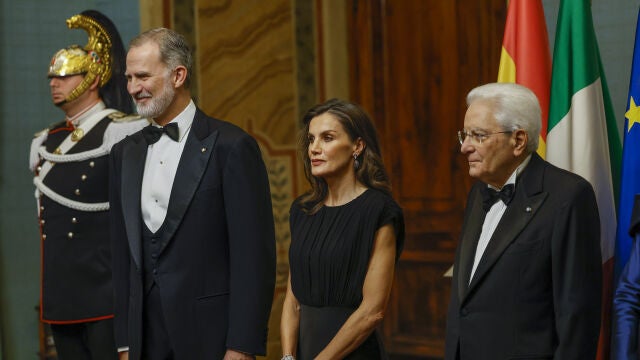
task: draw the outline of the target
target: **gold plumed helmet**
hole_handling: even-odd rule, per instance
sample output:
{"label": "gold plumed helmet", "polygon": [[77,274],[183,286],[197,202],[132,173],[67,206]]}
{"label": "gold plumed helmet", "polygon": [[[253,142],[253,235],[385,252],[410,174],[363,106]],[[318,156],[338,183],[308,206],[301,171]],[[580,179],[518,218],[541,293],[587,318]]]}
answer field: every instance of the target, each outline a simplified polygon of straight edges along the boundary
{"label": "gold plumed helmet", "polygon": [[86,74],[83,80],[68,96],[65,101],[71,101],[77,98],[88,89],[98,76],[100,76],[99,87],[104,86],[109,80],[111,76],[112,66],[111,49],[112,45],[112,41],[108,33],[104,27],[94,19],[79,13],[66,20],[68,28],[82,28],[87,32],[89,37],[88,42],[83,48],[77,45],[73,45],[58,51],[52,58],[49,69],[48,77],[61,77],[79,74]]}

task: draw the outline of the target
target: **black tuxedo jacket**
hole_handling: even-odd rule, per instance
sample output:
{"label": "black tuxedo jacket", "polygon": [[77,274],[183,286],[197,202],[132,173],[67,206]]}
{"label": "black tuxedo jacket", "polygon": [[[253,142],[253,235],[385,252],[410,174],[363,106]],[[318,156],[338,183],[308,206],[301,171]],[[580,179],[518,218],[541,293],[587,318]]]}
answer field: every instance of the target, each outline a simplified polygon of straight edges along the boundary
{"label": "black tuxedo jacket", "polygon": [[534,153],[528,165],[517,179],[515,195],[500,221],[482,257],[471,282],[470,274],[485,215],[482,205],[481,190],[488,185],[481,182],[474,184],[468,197],[461,237],[455,261],[446,333],[445,359],[481,360],[522,359],[588,360],[595,358],[600,326],[601,296],[601,263],[599,218],[595,196],[591,186],[585,179],[547,163]]}
{"label": "black tuxedo jacket", "polygon": [[[233,124],[208,117],[198,109],[186,141],[171,192],[154,279],[159,288],[167,330],[176,359],[221,359],[227,348],[254,354],[265,354],[268,321],[275,283],[275,236],[268,178],[258,145],[253,138]],[[110,159],[111,238],[113,250],[113,270],[115,293],[115,321],[117,346],[129,346],[131,359],[139,359],[142,342],[143,274],[141,234],[143,225],[140,206],[142,180],[148,145],[139,131],[114,146]]]}

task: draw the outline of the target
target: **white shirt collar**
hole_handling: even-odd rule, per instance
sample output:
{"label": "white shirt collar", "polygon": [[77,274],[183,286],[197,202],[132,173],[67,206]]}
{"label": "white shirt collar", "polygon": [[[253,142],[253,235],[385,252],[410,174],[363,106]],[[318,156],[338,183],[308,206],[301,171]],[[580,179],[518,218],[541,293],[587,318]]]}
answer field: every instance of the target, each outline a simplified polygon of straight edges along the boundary
{"label": "white shirt collar", "polygon": [[[520,164],[507,180],[503,186],[509,184],[516,184],[517,177],[525,168],[528,164],[532,156],[530,153]],[[497,188],[491,185],[487,186],[496,190],[500,190],[500,188]]]}
{"label": "white shirt collar", "polygon": [[[177,123],[179,130],[179,137],[178,142],[182,142],[184,137],[189,131],[194,119],[196,111],[196,107],[192,99],[182,112],[168,123]],[[152,119],[151,121],[154,126],[161,127]]]}

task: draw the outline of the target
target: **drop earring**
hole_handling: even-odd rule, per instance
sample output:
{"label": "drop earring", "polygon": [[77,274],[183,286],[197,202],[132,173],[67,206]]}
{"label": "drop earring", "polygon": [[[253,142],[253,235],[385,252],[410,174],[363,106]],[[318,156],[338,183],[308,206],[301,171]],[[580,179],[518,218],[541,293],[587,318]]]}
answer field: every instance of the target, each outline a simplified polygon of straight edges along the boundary
{"label": "drop earring", "polygon": [[358,153],[354,153],[353,155],[354,161],[353,166],[355,170],[358,170],[360,166],[360,161],[358,159]]}

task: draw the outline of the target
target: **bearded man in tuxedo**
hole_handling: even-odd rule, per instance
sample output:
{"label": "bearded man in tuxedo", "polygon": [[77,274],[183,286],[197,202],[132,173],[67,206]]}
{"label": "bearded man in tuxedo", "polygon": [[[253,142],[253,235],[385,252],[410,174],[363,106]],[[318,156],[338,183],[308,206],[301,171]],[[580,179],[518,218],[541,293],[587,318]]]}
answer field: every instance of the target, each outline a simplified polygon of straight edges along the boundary
{"label": "bearded man in tuxedo", "polygon": [[116,307],[115,313],[116,341],[122,358],[141,359],[251,359],[266,352],[267,326],[275,283],[275,235],[268,178],[258,145],[252,137],[235,125],[208,116],[196,107],[190,96],[189,85],[192,68],[191,52],[184,38],[172,30],[158,28],[143,33],[131,41],[127,59],[126,76],[129,90],[140,114],[152,120],[152,124],[116,145],[111,153],[111,229]]}

